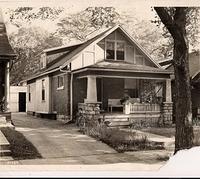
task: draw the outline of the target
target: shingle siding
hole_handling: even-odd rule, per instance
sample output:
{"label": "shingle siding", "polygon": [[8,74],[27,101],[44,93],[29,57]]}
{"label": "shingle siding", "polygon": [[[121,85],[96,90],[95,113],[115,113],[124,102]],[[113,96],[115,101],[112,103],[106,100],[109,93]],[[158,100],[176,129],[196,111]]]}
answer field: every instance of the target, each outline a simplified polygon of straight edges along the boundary
{"label": "shingle siding", "polygon": [[[59,73],[54,73],[52,77],[52,111],[54,112],[56,111],[58,115],[62,115],[69,116],[70,114],[70,75],[69,73],[65,74]],[[62,89],[58,89],[58,77],[59,75],[63,75],[64,77],[64,88]]]}

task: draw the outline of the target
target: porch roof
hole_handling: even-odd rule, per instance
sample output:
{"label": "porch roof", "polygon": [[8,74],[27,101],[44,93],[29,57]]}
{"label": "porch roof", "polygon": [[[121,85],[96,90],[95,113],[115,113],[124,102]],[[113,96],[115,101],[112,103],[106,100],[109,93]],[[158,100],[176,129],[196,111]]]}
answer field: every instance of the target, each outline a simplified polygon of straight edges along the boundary
{"label": "porch roof", "polygon": [[[145,73],[143,72],[152,73],[170,74],[174,74],[172,73],[174,72],[160,68],[158,68],[147,66],[141,65],[137,65],[123,61],[117,61],[103,60],[105,61],[101,61],[93,65],[85,67],[85,68],[97,70],[100,71],[98,70],[106,71],[104,70],[113,71],[118,71],[135,72],[140,72]],[[83,67],[82,69],[84,69]],[[79,71],[78,69],[77,71]]]}
{"label": "porch roof", "polygon": [[93,75],[99,77],[108,77],[125,78],[129,78],[148,79],[169,79],[170,77],[173,73],[172,71],[165,70],[161,68],[150,67],[148,66],[137,65],[125,62],[118,62],[102,61],[90,66],[88,66],[78,70],[74,70],[72,73],[76,75],[77,78],[84,78],[88,76],[89,75]]}

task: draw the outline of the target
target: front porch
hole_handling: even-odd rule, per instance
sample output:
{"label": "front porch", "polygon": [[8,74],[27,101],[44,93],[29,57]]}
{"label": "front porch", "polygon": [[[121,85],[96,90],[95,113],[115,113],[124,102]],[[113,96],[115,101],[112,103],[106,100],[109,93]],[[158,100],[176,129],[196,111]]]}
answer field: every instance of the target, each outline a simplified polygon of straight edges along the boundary
{"label": "front porch", "polygon": [[164,77],[163,79],[163,74],[156,73],[148,74],[143,72],[137,74],[133,72],[125,75],[117,75],[116,77],[114,72],[108,76],[105,72],[100,75],[95,75],[91,74],[82,76],[81,74],[76,75],[74,81],[74,89],[78,89],[80,96],[75,97],[73,101],[74,102],[74,106],[78,106],[77,111],[83,110],[85,114],[86,113],[94,115],[98,114],[100,118],[104,119],[105,122],[112,124],[112,126],[119,125],[120,123],[123,125],[129,125],[137,121],[144,123],[152,123],[160,125],[168,123],[172,123],[172,109],[171,84],[170,75]]}

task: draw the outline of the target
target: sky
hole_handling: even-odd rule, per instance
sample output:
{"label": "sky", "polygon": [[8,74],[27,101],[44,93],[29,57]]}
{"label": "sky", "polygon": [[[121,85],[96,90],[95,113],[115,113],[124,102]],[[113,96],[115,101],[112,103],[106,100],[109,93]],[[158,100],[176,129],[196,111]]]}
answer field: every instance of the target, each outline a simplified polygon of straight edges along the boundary
{"label": "sky", "polygon": [[[6,10],[10,8],[14,9],[18,7],[28,7],[26,6],[37,7],[47,6],[52,7],[64,7],[66,10],[63,15],[64,18],[66,12],[67,14],[74,13],[83,10],[90,6],[106,6],[110,7],[111,6],[116,8],[116,11],[120,13],[125,12],[131,15],[137,16],[138,19],[142,19],[149,20],[154,18],[155,12],[152,12],[151,7],[151,3],[147,3],[147,1],[141,0],[140,1],[136,0],[55,0],[41,0],[43,1],[35,0],[14,0],[16,1],[10,0],[0,0],[0,6],[3,11],[4,15],[4,20],[6,23],[7,28],[7,32],[10,33],[17,30],[17,28],[9,24],[8,19],[8,15],[5,14]],[[54,31],[56,21],[52,22],[52,21],[41,22],[40,21],[36,22],[38,26],[42,26],[45,29],[49,31]],[[48,27],[51,26],[51,28]]]}

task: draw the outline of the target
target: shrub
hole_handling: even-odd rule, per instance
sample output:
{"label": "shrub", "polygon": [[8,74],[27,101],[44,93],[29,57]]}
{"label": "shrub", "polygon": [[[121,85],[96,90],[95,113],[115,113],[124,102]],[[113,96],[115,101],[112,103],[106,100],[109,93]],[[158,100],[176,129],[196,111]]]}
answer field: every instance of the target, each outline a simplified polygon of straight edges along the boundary
{"label": "shrub", "polygon": [[159,149],[164,149],[164,143],[160,142],[155,142],[149,141],[145,135],[142,135],[132,131],[128,131],[120,130],[120,128],[111,128],[106,125],[103,120],[98,118],[97,116],[94,116],[89,118],[85,117],[81,118],[85,121],[84,125],[84,128],[80,128],[82,132],[90,136],[107,144],[112,147],[119,152],[130,151]]}

